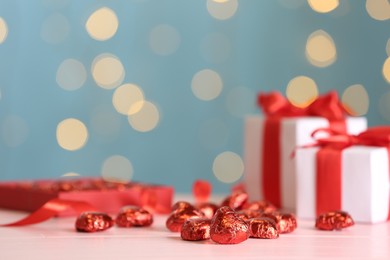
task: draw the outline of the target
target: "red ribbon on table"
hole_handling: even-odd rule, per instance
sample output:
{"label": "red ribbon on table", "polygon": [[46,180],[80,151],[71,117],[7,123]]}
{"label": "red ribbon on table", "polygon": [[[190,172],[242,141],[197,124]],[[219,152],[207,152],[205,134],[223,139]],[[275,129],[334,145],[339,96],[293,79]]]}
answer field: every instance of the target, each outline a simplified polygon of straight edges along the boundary
{"label": "red ribbon on table", "polygon": [[[371,127],[358,135],[349,135],[345,133],[341,133],[330,129],[319,129],[312,133],[313,137],[319,132],[325,132],[331,135],[325,138],[317,139],[315,144],[304,146],[307,147],[319,146],[320,148],[316,155],[317,164],[316,165],[317,176],[316,187],[316,215],[332,210],[341,210],[342,208],[341,202],[342,190],[341,176],[342,154],[342,150],[353,145],[359,145],[383,147],[387,149],[390,163],[390,127],[388,126]],[[389,211],[388,220],[390,220],[390,204],[389,207]]]}
{"label": "red ribbon on table", "polygon": [[79,214],[86,211],[97,211],[93,206],[86,202],[81,201],[77,201],[67,200],[55,198],[55,199],[50,200],[43,205],[38,209],[21,220],[6,224],[0,225],[4,227],[19,226],[29,225],[39,223],[47,220],[58,215],[60,213],[66,210],[70,209],[75,211],[75,213]]}
{"label": "red ribbon on table", "polygon": [[283,96],[278,92],[271,92],[267,94],[259,93],[257,103],[262,109],[266,117],[264,127],[263,141],[262,150],[262,178],[264,198],[281,208],[280,167],[280,125],[281,119],[288,117],[314,116],[323,117],[329,120],[330,128],[339,132],[346,132],[346,127],[345,118],[347,112],[340,102],[336,91],[332,91],[319,97],[313,102],[305,108],[300,108],[293,105]]}

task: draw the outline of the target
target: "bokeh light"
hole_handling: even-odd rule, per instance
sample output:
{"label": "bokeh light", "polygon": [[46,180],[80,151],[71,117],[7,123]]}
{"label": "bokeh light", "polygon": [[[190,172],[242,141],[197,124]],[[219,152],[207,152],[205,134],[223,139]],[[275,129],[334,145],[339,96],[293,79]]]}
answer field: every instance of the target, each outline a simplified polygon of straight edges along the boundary
{"label": "bokeh light", "polygon": [[218,73],[212,70],[208,69],[204,69],[196,73],[193,77],[191,85],[192,91],[195,96],[201,100],[208,101],[212,100],[218,97],[222,91],[223,85],[222,79]]}
{"label": "bokeh light", "polygon": [[109,39],[113,37],[117,31],[119,24],[118,19],[115,13],[112,9],[106,7],[102,7],[91,14],[87,21],[85,26],[88,33],[93,39],[100,41],[104,41]]}
{"label": "bokeh light", "polygon": [[206,61],[213,63],[221,63],[227,61],[232,51],[232,47],[230,41],[225,34],[219,33],[210,33],[205,36],[202,40],[200,48],[202,58]]}
{"label": "bokeh light", "polygon": [[348,87],[343,93],[342,98],[342,102],[344,106],[349,113],[354,116],[362,116],[366,114],[369,108],[369,97],[367,92],[363,85],[357,84]]}
{"label": "bokeh light", "polygon": [[307,0],[308,3],[311,8],[315,11],[321,13],[327,13],[332,11],[338,7],[339,5],[339,0]]}
{"label": "bokeh light", "polygon": [[57,84],[62,88],[70,91],[78,89],[83,86],[87,78],[87,72],[83,64],[79,61],[75,59],[65,59],[60,65],[57,71],[56,78]]}
{"label": "bokeh light", "polygon": [[306,56],[309,62],[315,66],[320,67],[325,67],[331,65],[335,61],[337,57],[337,53],[335,44],[332,38],[329,34],[322,30],[317,30],[310,35],[307,40],[306,47]]}
{"label": "bokeh light", "polygon": [[178,48],[180,46],[181,38],[179,34],[175,28],[169,25],[165,24],[160,24],[153,28],[150,33],[149,42],[151,48],[156,54],[164,56],[169,55],[175,52]]}
{"label": "bokeh light", "polygon": [[213,172],[217,179],[222,182],[227,183],[232,183],[238,180],[242,177],[244,170],[244,165],[242,160],[240,156],[233,152],[229,151],[225,151],[217,156],[214,160],[213,165]]}
{"label": "bokeh light", "polygon": [[118,112],[124,115],[131,115],[136,113],[140,111],[144,103],[144,96],[143,92],[140,87],[134,84],[128,84],[130,83],[119,86],[115,91],[113,95],[112,101],[115,108]]}
{"label": "bokeh light", "polygon": [[8,28],[6,23],[5,21],[1,16],[0,19],[0,44],[4,42],[7,37],[8,32]]}
{"label": "bokeh light", "polygon": [[301,107],[305,107],[311,104],[318,96],[318,89],[316,84],[314,80],[306,76],[297,76],[291,80],[288,84],[286,91],[286,95],[288,99],[294,106]]}
{"label": "bokeh light", "polygon": [[221,147],[225,144],[227,143],[229,135],[229,128],[225,122],[223,120],[219,119],[210,119],[201,123],[199,127],[199,139],[202,145],[207,148],[209,149],[213,149]]}
{"label": "bokeh light", "polygon": [[102,166],[101,174],[104,180],[110,181],[121,182],[126,183],[130,181],[133,175],[133,168],[132,164],[126,157],[119,155],[113,155],[105,160]]}
{"label": "bokeh light", "polygon": [[65,150],[73,151],[77,150],[81,148],[86,144],[88,137],[88,131],[84,123],[77,119],[73,118],[68,118],[58,123],[57,128],[56,135],[58,144]]}
{"label": "bokeh light", "polygon": [[381,116],[388,121],[390,121],[390,92],[388,92],[386,93],[380,97],[378,105],[378,108]]}
{"label": "bokeh light", "polygon": [[117,57],[109,53],[105,53],[100,55],[95,58],[92,64],[91,72],[96,84],[105,89],[112,89],[120,85],[124,79],[125,75],[125,71],[123,66],[121,62]]}
{"label": "bokeh light", "polygon": [[148,101],[140,101],[143,102],[142,108],[136,113],[128,116],[128,121],[131,127],[135,130],[141,132],[147,132],[152,130],[156,128],[159,122],[160,118],[160,114],[158,109],[152,102]]}
{"label": "bokeh light", "polygon": [[255,92],[250,89],[246,87],[237,87],[230,90],[229,91],[226,97],[226,103],[227,111],[232,115],[239,118],[243,117],[251,113],[255,110],[256,106],[255,102],[248,102],[249,100],[253,100],[253,98],[256,94]]}
{"label": "bokeh light", "polygon": [[385,61],[383,65],[383,67],[382,72],[385,79],[389,84],[390,82],[390,57],[388,57]]}
{"label": "bokeh light", "polygon": [[93,111],[91,117],[90,124],[93,131],[99,136],[98,140],[105,142],[109,142],[117,138],[119,135],[122,123],[120,114],[116,113],[114,109],[107,105],[103,104],[96,107]]}
{"label": "bokeh light", "polygon": [[52,44],[57,44],[61,43],[69,36],[70,32],[70,25],[68,19],[63,14],[59,13],[54,13],[47,17],[46,19],[43,23],[41,29],[41,38],[46,42]]}
{"label": "bokeh light", "polygon": [[14,148],[19,146],[23,144],[27,139],[29,135],[29,127],[25,119],[17,115],[7,115],[4,119],[2,123],[2,138],[5,144],[9,147]]}
{"label": "bokeh light", "polygon": [[238,0],[207,0],[207,9],[210,15],[214,18],[220,20],[225,20],[231,18],[236,12],[238,8]]}
{"label": "bokeh light", "polygon": [[390,4],[388,0],[366,0],[366,9],[368,13],[373,19],[377,20],[382,21],[386,20],[390,18]]}

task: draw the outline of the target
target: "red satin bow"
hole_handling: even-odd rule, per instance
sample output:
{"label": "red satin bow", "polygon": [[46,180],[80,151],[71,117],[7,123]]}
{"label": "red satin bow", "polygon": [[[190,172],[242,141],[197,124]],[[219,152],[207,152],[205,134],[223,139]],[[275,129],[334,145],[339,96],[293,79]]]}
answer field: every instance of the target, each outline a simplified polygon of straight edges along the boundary
{"label": "red satin bow", "polygon": [[317,134],[322,132],[329,134],[329,137],[321,138],[316,139],[316,143],[311,146],[329,147],[343,149],[353,145],[362,145],[371,146],[386,147],[390,147],[390,126],[378,126],[376,127],[372,127],[361,133],[357,135],[351,135],[344,132],[340,132],[330,129],[318,129],[312,133],[312,137],[316,138]]}
{"label": "red satin bow", "polygon": [[304,108],[297,107],[293,105],[283,96],[278,92],[273,92],[267,93],[259,93],[257,103],[262,109],[266,116],[272,116],[290,117],[305,116],[315,116],[324,117],[330,120],[344,120],[345,115],[347,114],[347,110],[343,107],[339,100],[337,92],[333,91],[318,97],[316,100],[306,107]]}
{"label": "red satin bow", "polygon": [[333,91],[320,97],[308,106],[304,108],[295,107],[284,97],[279,92],[259,93],[257,103],[262,109],[266,117],[264,125],[264,133],[261,146],[263,150],[262,156],[262,186],[264,198],[279,207],[281,207],[280,168],[280,122],[282,118],[287,117],[312,116],[323,117],[329,120],[330,129],[341,132],[346,132],[346,128],[345,119],[346,111],[341,104],[339,100],[336,92]]}
{"label": "red satin bow", "polygon": [[[314,144],[306,146],[307,147],[319,146],[321,149],[317,153],[316,157],[317,161],[316,167],[317,175],[316,188],[317,192],[316,197],[316,211],[317,215],[330,210],[340,210],[342,206],[341,203],[342,190],[341,175],[341,167],[342,163],[341,156],[342,150],[348,147],[355,145],[375,146],[387,148],[390,160],[390,126],[379,126],[377,127],[373,127],[357,135],[349,135],[345,133],[341,133],[330,129],[318,129],[311,135],[315,138],[318,133],[324,132],[330,135],[328,137],[322,138],[318,138]],[[388,219],[390,219],[390,210],[389,212]]]}

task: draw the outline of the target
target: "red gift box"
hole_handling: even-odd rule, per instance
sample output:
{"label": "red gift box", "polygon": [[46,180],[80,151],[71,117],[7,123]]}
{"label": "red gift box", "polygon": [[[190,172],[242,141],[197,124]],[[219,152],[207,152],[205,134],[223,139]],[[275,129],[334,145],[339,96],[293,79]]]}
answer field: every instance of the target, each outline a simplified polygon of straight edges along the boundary
{"label": "red gift box", "polygon": [[[45,203],[53,199],[57,199],[71,201],[78,201],[85,202],[100,211],[108,213],[117,213],[124,205],[133,205],[143,207],[155,213],[170,213],[174,191],[172,187],[168,186],[139,183],[132,182],[128,183],[119,183],[109,182],[99,178],[75,178],[77,179],[59,180],[46,180],[6,182],[0,183],[0,207],[9,209],[26,211],[31,212],[35,211],[42,207]],[[70,216],[76,213],[69,209],[59,213],[58,216]]]}

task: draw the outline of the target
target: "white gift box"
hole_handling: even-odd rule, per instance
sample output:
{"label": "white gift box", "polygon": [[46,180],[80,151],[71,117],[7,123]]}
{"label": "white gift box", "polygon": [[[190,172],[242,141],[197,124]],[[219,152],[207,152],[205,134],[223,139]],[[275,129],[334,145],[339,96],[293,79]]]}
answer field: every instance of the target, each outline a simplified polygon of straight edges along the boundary
{"label": "white gift box", "polygon": [[[295,160],[291,158],[291,154],[297,146],[304,145],[315,142],[311,135],[314,130],[321,128],[329,128],[329,121],[321,117],[293,117],[281,119],[280,136],[280,156],[279,160],[281,164],[280,173],[281,207],[293,211],[296,209],[296,185]],[[251,200],[259,200],[266,199],[263,194],[262,171],[263,135],[265,118],[259,115],[254,115],[245,117],[244,140],[244,163],[245,167],[244,178],[244,184]],[[366,118],[362,117],[346,118],[347,132],[351,134],[357,134],[367,129],[367,123]]]}
{"label": "white gift box", "polygon": [[[341,210],[348,212],[356,222],[367,223],[374,223],[383,222],[387,220],[389,209],[389,158],[387,149],[382,147],[362,146],[352,146],[342,151],[341,176]],[[316,154],[319,148],[301,148],[296,151],[297,193],[297,206],[296,213],[297,217],[307,219],[316,219]]]}

